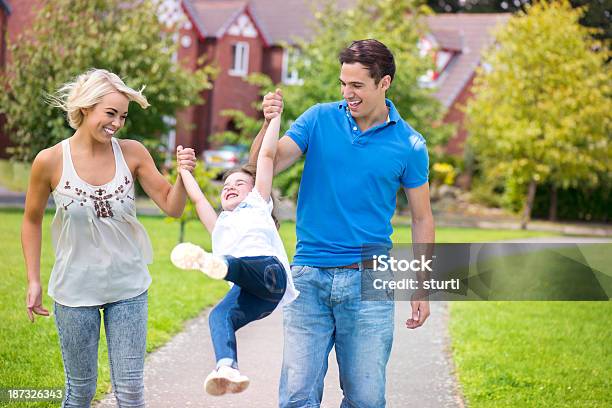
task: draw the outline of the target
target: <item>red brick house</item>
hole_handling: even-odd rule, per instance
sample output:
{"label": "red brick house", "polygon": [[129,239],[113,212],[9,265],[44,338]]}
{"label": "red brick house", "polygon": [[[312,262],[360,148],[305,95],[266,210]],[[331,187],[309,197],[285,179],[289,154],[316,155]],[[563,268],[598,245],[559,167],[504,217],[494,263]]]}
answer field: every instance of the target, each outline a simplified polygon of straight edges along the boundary
{"label": "red brick house", "polygon": [[[192,108],[178,116],[177,143],[190,144],[200,151],[208,146],[208,135],[232,129],[234,125],[229,118],[221,116],[220,112],[227,109],[237,109],[251,115],[258,115],[257,110],[251,105],[259,99],[258,89],[245,83],[242,78],[253,72],[261,72],[271,77],[274,82],[295,83],[299,81],[298,74],[287,70],[288,60],[292,57],[280,46],[282,42],[292,43],[294,37],[308,37],[308,23],[312,18],[310,6],[305,1],[249,0],[182,0],[182,8],[189,22],[184,26],[179,39],[180,44],[179,59],[188,66],[194,66],[198,57],[205,56],[207,61],[218,64],[219,72],[212,89],[202,94],[206,102],[204,106]],[[189,123],[194,125],[191,130],[180,124]]]}
{"label": "red brick house", "polygon": [[[185,64],[193,66],[199,56],[205,55],[208,61],[217,63],[220,71],[212,89],[202,94],[207,104],[189,110],[179,117],[178,122],[196,124],[191,130],[181,126],[177,130],[177,142],[194,146],[199,150],[206,149],[209,135],[232,128],[233,124],[219,113],[226,109],[239,109],[251,115],[259,114],[251,105],[259,99],[256,88],[245,84],[242,79],[247,73],[262,72],[270,76],[275,83],[300,81],[297,74],[286,71],[288,56],[280,45],[283,41],[291,44],[294,37],[309,38],[308,22],[312,20],[312,12],[308,3],[300,0],[182,0],[183,9],[190,22],[182,30],[179,57]],[[438,68],[424,82],[424,86],[436,87],[435,95],[447,110],[444,122],[458,124],[458,130],[447,146],[448,153],[458,155],[463,154],[463,144],[468,135],[464,127],[464,114],[460,108],[471,95],[470,91],[476,69],[480,63],[481,52],[494,41],[490,31],[498,24],[502,24],[509,18],[509,14],[445,14],[427,17],[427,23],[431,31],[419,45],[433,54]]]}
{"label": "red brick house", "polygon": [[[0,0],[0,73],[4,70],[6,62],[6,36],[8,24],[8,20],[12,10],[10,4],[5,0]],[[0,130],[0,157],[4,157],[4,153],[9,141],[2,134]],[[5,120],[4,116],[0,113],[0,129],[4,126]]]}
{"label": "red brick house", "polygon": [[[186,66],[194,68],[199,57],[218,65],[219,72],[212,89],[201,93],[205,103],[188,109],[176,115],[177,131],[170,136],[170,143],[194,146],[200,152],[209,147],[208,137],[212,134],[233,128],[234,124],[220,113],[227,109],[237,109],[252,115],[259,115],[253,104],[259,101],[258,89],[245,83],[242,78],[253,72],[261,72],[271,77],[274,82],[299,83],[298,73],[287,70],[288,62],[292,57],[280,46],[284,42],[291,44],[296,37],[306,38],[310,37],[309,22],[313,20],[310,2],[299,0],[161,0],[160,20],[186,17],[178,39],[179,47],[178,59]],[[460,108],[469,97],[474,75],[484,48],[492,42],[491,29],[509,18],[509,14],[442,14],[426,18],[431,33],[423,38],[420,46],[431,51],[436,59],[437,69],[423,85],[437,87],[435,95],[448,111],[443,121],[458,124],[458,132],[448,145],[448,153],[461,155],[467,134],[463,127],[464,115]],[[42,0],[22,0],[14,1],[0,0],[0,35],[5,32],[9,41],[15,41],[25,28],[30,27]],[[8,136],[0,133],[0,157],[8,143]],[[4,50],[4,42],[0,54],[0,70],[9,57]],[[355,0],[341,0],[343,4],[349,5]]]}
{"label": "red brick house", "polygon": [[439,14],[427,18],[427,24],[430,29],[431,35],[424,40],[432,42],[431,47],[436,50],[436,62],[438,69],[433,76],[431,85],[437,88],[434,95],[443,105],[446,110],[444,123],[453,123],[457,125],[457,132],[447,144],[447,153],[454,155],[462,155],[465,141],[468,135],[464,125],[465,115],[461,108],[472,95],[471,90],[477,67],[480,65],[482,52],[493,43],[492,30],[499,25],[504,23],[510,18],[510,14]]}
{"label": "red brick house", "polygon": [[[0,70],[4,69],[6,65],[10,60],[10,53],[7,52],[7,46],[9,42],[14,43],[22,32],[26,29],[31,26],[36,14],[36,12],[42,3],[42,0],[11,0],[9,5],[9,0],[0,0]],[[2,130],[4,123],[0,115],[0,158],[7,158],[6,149],[10,144],[9,137]]]}
{"label": "red brick house", "polygon": [[6,51],[6,34],[8,23],[8,19],[11,12],[11,7],[7,0],[0,0],[0,70],[3,70],[5,65]]}

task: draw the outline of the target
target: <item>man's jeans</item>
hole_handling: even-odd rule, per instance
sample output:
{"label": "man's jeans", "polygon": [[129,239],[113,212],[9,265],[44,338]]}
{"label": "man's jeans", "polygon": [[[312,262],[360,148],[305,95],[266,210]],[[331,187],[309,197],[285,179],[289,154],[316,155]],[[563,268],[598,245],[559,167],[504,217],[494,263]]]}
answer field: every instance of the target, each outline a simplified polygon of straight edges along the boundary
{"label": "man's jeans", "polygon": [[84,307],[70,307],[54,303],[55,320],[59,335],[66,379],[65,398],[61,407],[89,407],[96,391],[98,352],[101,319],[100,309],[104,310],[104,323],[107,341],[112,386],[117,400],[118,407],[145,407],[143,373],[146,344],[148,299],[146,291],[140,295],[132,298],[98,306]]}
{"label": "man's jeans", "polygon": [[285,269],[281,262],[274,256],[237,257],[227,256],[225,258],[228,263],[228,273],[225,279],[236,283],[209,315],[209,325],[217,363],[217,368],[223,364],[237,368],[237,349],[235,332],[242,327],[251,322],[268,316],[276,307],[283,297],[286,289],[287,278]]}
{"label": "man's jeans", "polygon": [[329,352],[334,345],[340,373],[340,385],[345,395],[340,408],[380,408],[385,406],[385,372],[393,340],[394,314],[394,304],[392,300],[361,302],[361,273],[373,273],[369,270],[292,266],[292,274],[296,288],[301,294],[293,303],[284,306],[284,353],[280,384],[279,397],[280,408],[310,408],[319,407],[321,402]]}

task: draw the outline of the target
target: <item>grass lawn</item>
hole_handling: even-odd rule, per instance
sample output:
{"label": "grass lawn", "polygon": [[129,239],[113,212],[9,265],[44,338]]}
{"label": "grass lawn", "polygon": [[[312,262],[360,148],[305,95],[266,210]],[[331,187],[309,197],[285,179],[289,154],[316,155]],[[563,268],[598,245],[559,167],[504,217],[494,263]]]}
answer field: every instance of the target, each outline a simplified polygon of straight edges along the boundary
{"label": "grass lawn", "polygon": [[450,328],[453,354],[460,382],[469,407],[473,408],[496,407],[612,407],[611,379],[612,367],[612,304],[608,302],[456,302],[451,305]]}
{"label": "grass lawn", "polygon": [[[3,239],[0,248],[0,258],[4,262],[3,278],[0,282],[0,387],[63,387],[64,375],[56,329],[52,318],[37,318],[34,324],[30,323],[25,312],[24,302],[26,283],[24,266],[20,246],[20,237],[21,212],[0,211],[0,235]],[[149,290],[149,314],[147,347],[148,351],[159,347],[181,330],[185,321],[198,315],[204,308],[213,304],[227,291],[228,287],[224,282],[213,281],[200,273],[179,270],[171,265],[168,255],[178,238],[178,224],[165,222],[164,218],[140,217],[151,238],[154,251],[154,262],[149,268],[154,281]],[[41,274],[45,295],[43,304],[52,311],[52,301],[46,294],[47,283],[53,262],[53,253],[50,240],[50,224],[53,214],[46,214],[44,222]],[[111,390],[105,337],[102,333],[100,342],[98,396]],[[187,230],[187,239],[210,249],[210,239],[193,223]],[[57,403],[40,403],[34,404],[12,403],[11,407],[28,406],[53,407]]]}
{"label": "grass lawn", "polygon": [[[498,389],[524,393],[529,388],[525,386],[536,372],[522,373],[529,365],[520,363],[527,357],[535,365],[535,354],[550,369],[537,372],[537,385],[546,384],[549,396],[560,395],[562,389],[555,384],[568,384],[582,390],[581,382],[597,393],[594,384],[605,385],[610,373],[609,350],[604,349],[604,335],[610,336],[610,309],[592,304],[557,303],[552,306],[541,302],[530,304],[528,316],[515,315],[513,310],[523,304],[485,303],[465,303],[452,305],[454,348],[466,394],[475,404],[495,398],[497,394],[488,396],[478,391],[492,381],[509,382]],[[64,377],[58,341],[53,319],[39,318],[31,325],[27,319],[24,304],[26,282],[20,245],[19,232],[22,215],[20,211],[0,210],[0,257],[4,264],[4,279],[0,280],[0,387],[63,387]],[[165,343],[182,328],[186,320],[196,316],[206,307],[216,302],[227,290],[225,283],[210,280],[200,273],[180,271],[171,265],[168,256],[178,237],[178,225],[157,217],[140,217],[152,240],[155,256],[150,269],[153,279],[149,294],[149,327],[147,345],[149,352]],[[483,242],[504,239],[545,235],[539,232],[442,228],[437,231],[437,242]],[[45,291],[53,261],[49,225],[53,214],[47,214],[44,221],[41,275]],[[102,334],[100,345],[98,396],[110,390],[106,343]],[[192,222],[187,228],[186,235],[188,240],[210,249],[210,241],[203,228]],[[295,249],[294,223],[283,223],[281,234],[290,257]],[[406,227],[397,227],[393,237],[394,242],[410,242],[410,230]],[[504,357],[506,348],[516,350],[519,356],[509,361],[490,358],[499,354]],[[519,334],[532,341],[540,340],[536,348],[516,340]],[[57,406],[53,403],[24,404],[13,403],[10,407],[31,406]],[[583,358],[582,369],[574,370],[572,364]],[[531,335],[533,327],[540,328],[541,337]],[[49,309],[52,305],[52,300],[45,295],[44,304]],[[529,319],[529,325],[517,323],[519,318]],[[513,388],[515,375],[522,388]],[[600,380],[592,379],[598,372],[605,377]],[[555,406],[563,404],[538,404],[529,406]],[[554,314],[547,311],[551,306],[557,309]],[[530,328],[523,334],[517,327]],[[542,344],[546,339],[554,339],[550,343]],[[577,344],[582,347],[575,356]],[[513,368],[506,373],[505,365]],[[562,330],[557,326],[562,319]]]}
{"label": "grass lawn", "polygon": [[25,192],[27,189],[27,185],[29,177],[31,165],[29,163],[15,162],[4,159],[0,159],[0,185],[12,191]]}

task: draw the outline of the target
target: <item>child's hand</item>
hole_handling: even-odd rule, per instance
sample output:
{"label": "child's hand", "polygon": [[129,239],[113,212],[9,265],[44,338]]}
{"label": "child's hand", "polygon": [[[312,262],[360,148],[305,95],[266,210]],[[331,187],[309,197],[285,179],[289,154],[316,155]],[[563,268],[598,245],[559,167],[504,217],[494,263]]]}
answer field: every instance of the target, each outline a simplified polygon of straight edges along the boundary
{"label": "child's hand", "polygon": [[262,104],[262,110],[264,114],[265,120],[268,122],[275,117],[279,116],[282,112],[283,108],[283,102],[282,93],[281,89],[277,88],[274,93],[270,92],[265,95]]}
{"label": "child's hand", "polygon": [[179,170],[184,169],[192,173],[196,165],[196,158],[194,149],[190,148],[183,148],[183,146],[179,145],[176,150],[177,154],[176,157],[177,161],[177,165]]}

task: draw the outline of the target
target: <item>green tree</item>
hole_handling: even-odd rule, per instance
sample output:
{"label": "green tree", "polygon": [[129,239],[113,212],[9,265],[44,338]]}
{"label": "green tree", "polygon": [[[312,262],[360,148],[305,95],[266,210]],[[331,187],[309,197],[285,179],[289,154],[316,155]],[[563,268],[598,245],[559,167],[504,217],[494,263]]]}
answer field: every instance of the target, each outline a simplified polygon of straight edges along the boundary
{"label": "green tree", "polygon": [[[214,208],[220,206],[220,186],[212,181],[216,178],[218,171],[213,169],[207,169],[203,162],[199,162],[193,172],[194,178],[207,199]],[[179,222],[179,230],[178,243],[184,242],[184,237],[187,224],[191,221],[199,219],[195,207],[189,199],[180,218],[166,217],[167,222]],[[166,178],[174,185],[177,177],[177,168],[175,161],[172,168]]]}
{"label": "green tree", "polygon": [[[428,0],[427,3],[436,13],[494,13],[515,12],[518,10],[523,10],[533,1],[529,0]],[[594,33],[595,38],[612,40],[612,24],[610,24],[612,11],[612,0],[571,0],[572,7],[578,7],[587,6],[586,11],[580,19],[580,23],[584,26],[601,29]]]}
{"label": "green tree", "polygon": [[481,172],[488,181],[504,180],[507,201],[519,203],[523,210],[523,229],[530,219],[537,186],[548,182],[559,188],[583,186],[596,187],[612,170],[610,137],[612,104],[609,66],[604,63],[609,55],[609,48],[591,37],[592,30],[577,24],[584,10],[572,9],[567,0],[551,3],[536,3],[514,17],[496,35],[497,44],[485,55],[483,68],[479,70],[475,83],[475,99],[468,104],[470,139]]}
{"label": "green tree", "polygon": [[[250,75],[248,82],[261,86],[262,95],[277,87],[283,88],[285,105],[283,117],[283,130],[313,104],[341,99],[338,54],[354,40],[375,38],[387,45],[394,55],[397,68],[396,74],[388,94],[402,116],[407,121],[426,138],[431,153],[435,153],[434,147],[443,144],[451,134],[452,127],[441,124],[443,109],[439,102],[432,96],[432,89],[419,85],[419,79],[432,67],[430,59],[420,55],[417,44],[422,33],[426,31],[420,17],[429,10],[413,0],[358,0],[353,8],[341,8],[335,1],[325,0],[316,9],[312,26],[312,36],[308,41],[297,38],[294,46],[284,46],[299,55],[294,66],[298,71],[302,83],[298,85],[273,84],[267,76],[260,74]],[[296,197],[302,166],[300,162],[275,179],[275,184],[285,196]],[[239,140],[248,144],[253,137],[252,131],[255,126],[252,121],[242,125],[245,117],[229,112],[241,131]]]}
{"label": "green tree", "polygon": [[159,21],[156,2],[149,0],[130,2],[119,0],[93,0],[87,1],[55,0],[45,2],[30,30],[10,46],[11,61],[0,80],[1,88],[7,90],[0,95],[0,112],[5,113],[7,118],[6,130],[15,144],[12,153],[16,159],[31,161],[40,150],[55,144],[72,133],[60,111],[49,107],[45,102],[45,95],[53,93],[60,85],[92,67],[108,69],[126,80],[127,84],[135,88],[146,86],[145,94],[152,106],[147,111],[133,105],[123,134],[142,141],[154,152],[160,147],[160,136],[170,129],[163,116],[173,116],[178,109],[201,102],[200,92],[210,86],[209,78],[214,73],[210,67],[202,66],[194,72],[184,69],[172,58],[178,47],[172,39],[179,25],[168,27]]}

